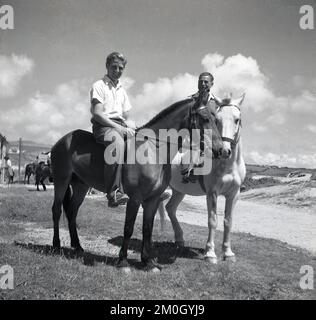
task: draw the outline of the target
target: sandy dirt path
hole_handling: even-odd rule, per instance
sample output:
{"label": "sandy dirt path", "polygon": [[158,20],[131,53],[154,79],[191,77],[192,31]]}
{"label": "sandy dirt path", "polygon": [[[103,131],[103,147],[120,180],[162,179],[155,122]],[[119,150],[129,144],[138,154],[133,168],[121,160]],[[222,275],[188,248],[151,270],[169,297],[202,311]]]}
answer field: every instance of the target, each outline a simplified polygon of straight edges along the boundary
{"label": "sandy dirt path", "polygon": [[[239,200],[234,211],[233,222],[233,232],[244,232],[261,237],[277,239],[287,243],[291,245],[300,247],[308,250],[316,255],[316,215],[303,210],[281,207],[274,205],[255,203],[251,201]],[[198,197],[186,196],[181,207],[179,207],[177,214],[179,221],[190,224],[207,227],[207,214],[205,197]],[[218,229],[223,231],[223,223],[224,201],[224,197],[219,197],[218,204]]]}

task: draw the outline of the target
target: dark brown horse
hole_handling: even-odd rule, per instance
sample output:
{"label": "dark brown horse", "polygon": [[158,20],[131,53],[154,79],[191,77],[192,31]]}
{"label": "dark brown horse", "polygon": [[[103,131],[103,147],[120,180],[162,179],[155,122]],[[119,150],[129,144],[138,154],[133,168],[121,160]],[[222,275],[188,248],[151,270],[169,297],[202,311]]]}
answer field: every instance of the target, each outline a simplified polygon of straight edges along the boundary
{"label": "dark brown horse", "polygon": [[52,171],[50,166],[45,164],[44,162],[40,162],[36,167],[35,172],[35,184],[37,188],[37,191],[40,191],[39,186],[39,184],[41,184],[43,188],[44,191],[46,191],[46,189],[45,180],[48,178],[50,182],[53,182]]}
{"label": "dark brown horse", "polygon": [[[85,197],[90,186],[102,192],[107,189],[113,178],[115,165],[104,164],[104,146],[96,143],[92,134],[82,130],[76,130],[65,135],[53,146],[51,154],[51,161],[54,183],[54,202],[52,207],[54,227],[53,248],[60,249],[59,222],[63,206],[67,217],[72,247],[78,252],[83,252],[78,236],[76,226],[76,219],[79,208]],[[178,144],[176,150],[170,147],[171,142],[167,140],[148,139],[148,141],[136,141],[136,150],[143,146],[151,141],[155,155],[159,154],[157,146],[166,148],[166,162],[158,164],[142,164],[138,161],[134,164],[123,164],[122,180],[124,188],[130,199],[127,204],[125,222],[123,243],[119,255],[118,267],[127,267],[127,251],[130,239],[132,235],[135,221],[140,205],[143,205],[143,237],[141,259],[146,270],[157,270],[157,266],[151,254],[151,242],[154,217],[161,199],[161,195],[168,185],[171,177],[171,162],[178,150]],[[195,101],[191,99],[187,99],[172,105],[161,112],[144,126],[140,129],[150,129],[159,136],[158,132],[162,129],[174,129],[179,130],[183,128],[191,130],[192,126],[192,112]],[[215,154],[220,154],[223,144],[214,121],[214,117],[209,118],[197,113],[195,121],[201,129],[212,129],[212,138],[207,147]],[[104,180],[104,169],[108,180]]]}
{"label": "dark brown horse", "polygon": [[27,179],[27,184],[30,184],[30,179],[31,175],[34,175],[35,177],[36,164],[34,163],[28,163],[25,167],[25,171],[24,182],[25,185]]}

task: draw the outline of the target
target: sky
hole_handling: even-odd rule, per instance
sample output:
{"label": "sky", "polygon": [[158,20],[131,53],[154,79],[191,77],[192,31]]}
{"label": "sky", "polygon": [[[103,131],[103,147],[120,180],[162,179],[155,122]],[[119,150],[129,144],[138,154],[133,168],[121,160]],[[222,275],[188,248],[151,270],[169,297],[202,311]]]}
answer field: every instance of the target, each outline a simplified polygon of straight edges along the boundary
{"label": "sky", "polygon": [[220,96],[232,91],[235,98],[245,92],[246,96],[242,106],[242,133],[244,157],[247,163],[316,168],[316,30],[302,30],[299,23],[302,15],[299,11],[301,6],[308,4],[316,10],[315,0],[109,0],[0,0],[0,5],[11,5],[14,10],[14,30],[0,30],[0,132],[12,141],[20,138],[47,144],[53,144],[68,131],[80,128],[91,131],[89,93],[91,84],[105,75],[105,58],[111,51],[120,51],[126,55],[128,61],[122,80],[132,103],[131,117],[139,124],[143,124],[164,108],[196,92],[198,75],[205,70],[211,72],[215,79],[213,92]]}

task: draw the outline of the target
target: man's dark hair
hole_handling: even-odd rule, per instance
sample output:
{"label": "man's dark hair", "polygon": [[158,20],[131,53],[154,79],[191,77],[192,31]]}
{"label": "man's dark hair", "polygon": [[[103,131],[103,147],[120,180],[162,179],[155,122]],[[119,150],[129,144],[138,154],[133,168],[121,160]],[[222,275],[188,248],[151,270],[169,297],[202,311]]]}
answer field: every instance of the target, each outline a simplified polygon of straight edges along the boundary
{"label": "man's dark hair", "polygon": [[204,72],[200,74],[199,79],[203,76],[208,76],[210,79],[212,83],[214,80],[214,78],[212,74],[208,72]]}
{"label": "man's dark hair", "polygon": [[118,52],[113,52],[109,54],[106,59],[106,65],[110,64],[110,63],[116,59],[118,59],[122,61],[124,65],[124,67],[126,66],[127,62],[127,60],[124,55]]}

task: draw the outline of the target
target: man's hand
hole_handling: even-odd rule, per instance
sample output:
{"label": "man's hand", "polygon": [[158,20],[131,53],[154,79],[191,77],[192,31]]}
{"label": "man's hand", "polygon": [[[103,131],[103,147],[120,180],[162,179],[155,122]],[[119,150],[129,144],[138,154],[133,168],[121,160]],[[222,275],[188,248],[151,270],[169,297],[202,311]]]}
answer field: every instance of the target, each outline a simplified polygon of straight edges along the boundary
{"label": "man's hand", "polygon": [[135,121],[131,120],[132,119],[127,119],[125,122],[126,125],[130,128],[134,129],[135,131],[136,127]]}
{"label": "man's hand", "polygon": [[127,138],[130,138],[134,136],[135,134],[135,130],[131,128],[128,127],[126,128],[122,126],[121,128],[121,132],[122,134],[127,136]]}

